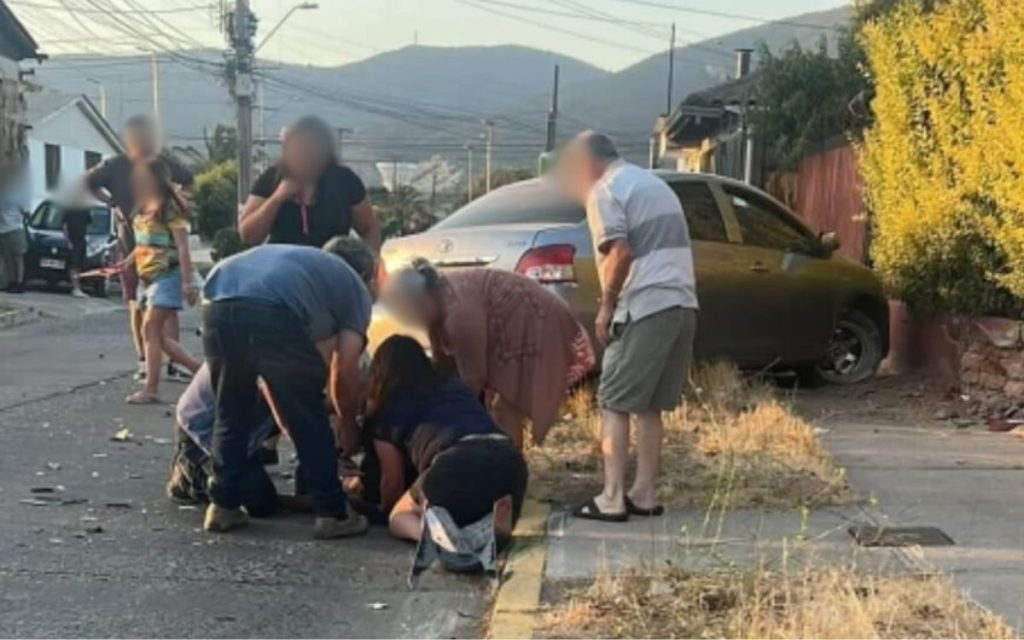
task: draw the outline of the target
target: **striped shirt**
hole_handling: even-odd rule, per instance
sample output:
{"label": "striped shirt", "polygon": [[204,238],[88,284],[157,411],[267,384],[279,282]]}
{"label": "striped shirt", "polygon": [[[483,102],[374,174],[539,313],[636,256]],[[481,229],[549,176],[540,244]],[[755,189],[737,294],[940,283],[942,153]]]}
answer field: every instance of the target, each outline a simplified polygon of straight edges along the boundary
{"label": "striped shirt", "polygon": [[638,320],[663,310],[675,307],[694,309],[698,307],[690,236],[681,203],[669,186],[654,173],[618,159],[610,165],[591,191],[587,204],[587,219],[604,288],[602,264],[611,241],[625,239],[629,244],[634,260],[620,295],[613,318],[616,323]]}

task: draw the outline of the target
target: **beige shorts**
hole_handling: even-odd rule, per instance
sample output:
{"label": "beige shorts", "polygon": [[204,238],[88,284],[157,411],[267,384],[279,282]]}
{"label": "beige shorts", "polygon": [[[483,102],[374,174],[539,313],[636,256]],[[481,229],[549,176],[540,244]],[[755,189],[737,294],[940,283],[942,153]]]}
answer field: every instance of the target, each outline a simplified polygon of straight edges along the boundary
{"label": "beige shorts", "polygon": [[598,391],[598,401],[601,408],[630,414],[670,411],[679,406],[689,376],[697,318],[697,310],[674,307],[634,321],[613,325],[612,340],[604,352],[601,378]]}

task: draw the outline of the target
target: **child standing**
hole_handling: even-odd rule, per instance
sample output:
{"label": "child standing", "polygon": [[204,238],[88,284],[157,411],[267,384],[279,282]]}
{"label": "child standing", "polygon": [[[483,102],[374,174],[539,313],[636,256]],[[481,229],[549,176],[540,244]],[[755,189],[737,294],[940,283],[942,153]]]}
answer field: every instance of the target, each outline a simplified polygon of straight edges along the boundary
{"label": "child standing", "polygon": [[164,326],[175,319],[187,300],[190,307],[198,301],[198,288],[194,280],[188,241],[189,225],[186,205],[172,183],[169,167],[159,158],[152,158],[136,164],[132,176],[132,185],[137,204],[133,219],[136,246],[129,258],[133,259],[147,301],[142,330],[147,372],[144,388],[125,398],[128,404],[152,404],[160,402],[157,394],[163,353],[193,372],[198,370],[201,363],[183,349],[180,344],[166,335]]}

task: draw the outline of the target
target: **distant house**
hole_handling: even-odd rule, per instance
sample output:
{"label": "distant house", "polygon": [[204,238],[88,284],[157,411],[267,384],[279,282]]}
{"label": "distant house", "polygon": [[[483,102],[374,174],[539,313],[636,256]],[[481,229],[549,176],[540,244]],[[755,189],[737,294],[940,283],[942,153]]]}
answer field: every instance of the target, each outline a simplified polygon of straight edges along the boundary
{"label": "distant house", "polygon": [[87,97],[80,95],[74,96],[48,91],[27,94],[28,127],[27,140],[32,201],[33,206],[50,193],[79,178],[89,169],[122,150],[118,136],[96,107]]}
{"label": "distant house", "polygon": [[678,104],[668,116],[660,118],[655,127],[657,146],[655,162],[658,166],[684,171],[712,173],[749,181],[756,184],[760,182],[759,150],[750,134],[746,116],[750,109],[756,108],[755,93],[758,73],[750,71],[749,50],[740,50],[738,58],[736,79],[708,89],[691,94]]}
{"label": "distant house", "polygon": [[20,157],[24,145],[26,124],[24,98],[25,86],[21,78],[19,63],[24,60],[44,58],[36,42],[4,2],[0,0],[0,163],[12,162]]}

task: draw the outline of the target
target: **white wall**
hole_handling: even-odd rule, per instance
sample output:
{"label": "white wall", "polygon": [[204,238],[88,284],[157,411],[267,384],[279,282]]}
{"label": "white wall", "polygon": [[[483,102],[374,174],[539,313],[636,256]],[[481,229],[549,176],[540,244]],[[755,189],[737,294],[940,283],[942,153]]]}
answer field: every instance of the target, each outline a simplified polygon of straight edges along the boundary
{"label": "white wall", "polygon": [[30,185],[31,201],[33,209],[46,195],[45,144],[59,145],[61,151],[60,187],[82,178],[85,170],[85,151],[97,152],[105,158],[117,154],[117,149],[112,146],[78,107],[74,106],[60,112],[41,123],[34,123],[28,134],[28,150],[30,170]]}

